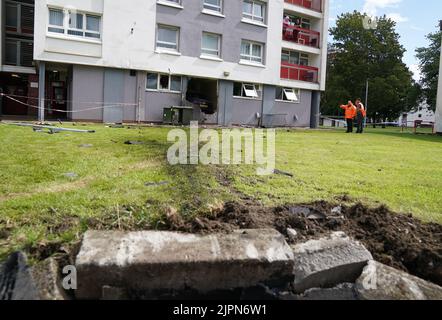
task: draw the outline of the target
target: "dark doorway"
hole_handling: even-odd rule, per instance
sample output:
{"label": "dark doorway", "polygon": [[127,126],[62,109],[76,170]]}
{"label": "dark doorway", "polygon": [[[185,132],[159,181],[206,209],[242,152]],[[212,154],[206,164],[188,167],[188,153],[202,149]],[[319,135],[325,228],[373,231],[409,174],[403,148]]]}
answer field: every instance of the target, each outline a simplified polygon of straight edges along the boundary
{"label": "dark doorway", "polygon": [[191,103],[199,107],[200,107],[202,113],[209,115],[212,115],[216,113],[218,109],[218,84],[216,80],[203,79],[199,78],[193,78],[189,80],[188,85],[186,96],[186,100]]}

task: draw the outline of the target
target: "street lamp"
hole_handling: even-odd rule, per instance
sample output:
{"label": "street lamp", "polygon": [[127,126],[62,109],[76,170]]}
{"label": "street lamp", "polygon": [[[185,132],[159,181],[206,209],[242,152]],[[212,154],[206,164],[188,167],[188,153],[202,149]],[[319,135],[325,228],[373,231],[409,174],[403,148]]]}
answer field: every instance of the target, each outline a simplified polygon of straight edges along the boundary
{"label": "street lamp", "polygon": [[[437,92],[436,113],[436,126],[435,124],[436,133],[442,133],[442,49],[441,52],[441,57],[439,67],[439,68],[438,88]],[[441,34],[442,32],[442,20],[440,20],[439,23]]]}

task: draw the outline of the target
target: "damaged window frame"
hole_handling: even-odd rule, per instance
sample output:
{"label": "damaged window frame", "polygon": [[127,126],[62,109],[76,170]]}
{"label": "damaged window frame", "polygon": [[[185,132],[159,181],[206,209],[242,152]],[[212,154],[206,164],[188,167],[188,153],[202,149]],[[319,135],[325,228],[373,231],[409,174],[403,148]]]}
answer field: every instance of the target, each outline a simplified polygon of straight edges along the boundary
{"label": "damaged window frame", "polygon": [[[247,83],[235,82],[234,84],[234,88],[233,97],[236,98],[246,99],[253,100],[261,100],[262,98],[262,85],[260,84]],[[241,95],[235,94],[235,91],[236,91],[237,91],[239,86],[241,87]],[[250,94],[250,91],[254,91],[254,94],[252,94],[248,95],[248,91]],[[254,89],[248,88],[246,87],[254,87]],[[235,89],[235,85],[236,86],[236,90]]]}
{"label": "damaged window frame", "polygon": [[[151,72],[153,73],[148,73],[146,77],[146,91],[153,92],[175,93],[181,93],[182,91],[182,76],[178,75],[173,75],[161,73],[157,73]],[[148,87],[149,83],[149,76],[153,75],[157,76],[156,77],[156,89],[150,88]],[[164,77],[168,77],[168,85],[167,89],[162,88],[161,85],[161,78]],[[179,85],[180,89],[178,90],[173,90],[173,84],[175,80],[177,84],[179,78]]]}

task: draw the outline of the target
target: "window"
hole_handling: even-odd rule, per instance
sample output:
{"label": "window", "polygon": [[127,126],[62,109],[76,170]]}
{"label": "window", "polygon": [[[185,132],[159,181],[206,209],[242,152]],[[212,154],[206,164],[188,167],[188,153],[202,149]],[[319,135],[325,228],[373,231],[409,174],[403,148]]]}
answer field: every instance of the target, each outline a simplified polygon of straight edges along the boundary
{"label": "window", "polygon": [[86,16],[86,29],[87,31],[85,35],[87,36],[85,37],[90,37],[99,39],[100,37],[100,25],[101,19],[99,16],[87,15]]}
{"label": "window", "polygon": [[180,5],[181,4],[181,0],[162,0],[160,1],[170,2]]}
{"label": "window", "polygon": [[5,1],[5,20],[4,24],[6,33],[17,33],[25,35],[32,35],[34,27],[34,4],[19,3],[16,1]]}
{"label": "window", "polygon": [[182,80],[183,79],[179,76],[170,76],[170,91],[179,92],[181,92]]}
{"label": "window", "polygon": [[14,40],[8,40],[8,38],[5,42],[5,59],[4,61],[6,65],[12,65],[16,66],[18,63],[18,59],[17,55],[18,49],[18,41]]}
{"label": "window", "polygon": [[27,67],[33,67],[33,44],[32,40],[28,40],[9,38],[5,38],[5,51],[4,64],[9,65]]}
{"label": "window", "polygon": [[147,75],[147,83],[146,88],[150,90],[158,90],[158,74],[152,74],[152,73]]}
{"label": "window", "polygon": [[6,3],[5,8],[6,6],[6,24],[5,24],[7,28],[11,28],[15,29],[16,32],[18,28],[18,4],[12,3]]}
{"label": "window", "polygon": [[234,94],[233,92],[234,97],[241,97],[255,99],[260,99],[262,95],[262,92],[261,85],[257,84],[243,83],[235,82],[234,85]]}
{"label": "window", "polygon": [[83,27],[83,15],[78,13],[70,13],[69,16],[69,28],[68,33],[69,35],[84,36]]}
{"label": "window", "polygon": [[181,76],[171,75],[166,74],[148,73],[147,75],[146,90],[164,91],[177,92],[181,92],[182,88],[182,80]]}
{"label": "window", "polygon": [[289,88],[277,87],[276,90],[275,100],[280,101],[287,101],[299,103],[300,102],[301,90],[299,89]]}
{"label": "window", "polygon": [[90,38],[97,39],[101,39],[101,17],[97,15],[94,15],[76,12],[67,12],[66,14],[60,9],[55,9],[49,8],[49,24],[48,31],[54,33],[66,34],[72,36]]}
{"label": "window", "polygon": [[266,5],[264,2],[253,0],[244,0],[243,3],[243,17],[246,19],[263,23],[265,23],[265,19]]}
{"label": "window", "polygon": [[207,55],[211,56],[220,57],[220,51],[221,37],[220,35],[208,33],[204,32],[202,36],[202,45],[201,52],[203,55]]}
{"label": "window", "polygon": [[164,48],[169,50],[178,51],[178,49],[179,29],[177,27],[173,27],[160,25],[158,27],[157,39],[157,43],[156,44],[157,48]]}
{"label": "window", "polygon": [[309,58],[308,54],[300,53],[295,51],[287,50],[282,50],[281,61],[284,62],[291,64],[308,66],[309,64]]}
{"label": "window", "polygon": [[62,10],[54,9],[49,9],[49,24],[48,31],[51,32],[60,33],[64,34],[65,31],[63,27],[64,23],[63,22],[64,17],[63,12]]}
{"label": "window", "polygon": [[241,44],[241,60],[249,61],[250,62],[263,64],[263,45],[258,43],[243,40]]}
{"label": "window", "polygon": [[207,10],[214,11],[220,13],[222,13],[222,0],[203,0],[203,8]]}

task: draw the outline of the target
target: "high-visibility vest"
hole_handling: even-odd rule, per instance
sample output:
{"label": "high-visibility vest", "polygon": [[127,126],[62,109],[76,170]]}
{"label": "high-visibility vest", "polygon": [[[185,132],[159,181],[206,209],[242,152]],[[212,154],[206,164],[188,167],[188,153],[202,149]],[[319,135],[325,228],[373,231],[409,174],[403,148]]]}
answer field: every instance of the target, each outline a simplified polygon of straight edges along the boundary
{"label": "high-visibility vest", "polygon": [[345,110],[345,119],[351,119],[355,118],[357,110],[355,106],[350,104],[348,105],[342,105],[341,108]]}

